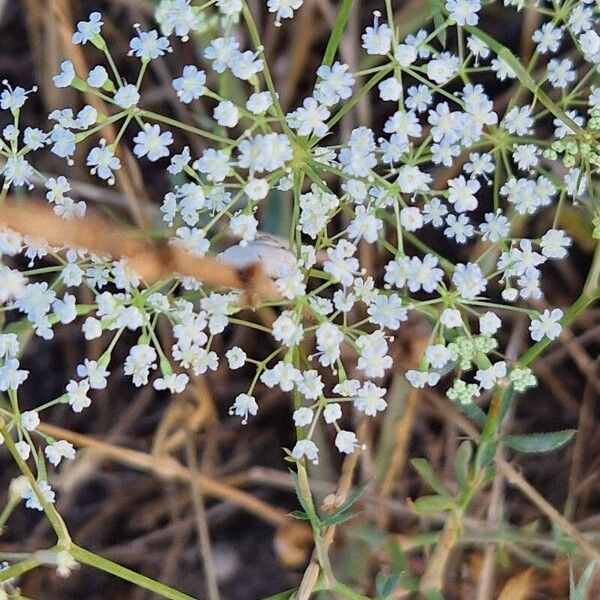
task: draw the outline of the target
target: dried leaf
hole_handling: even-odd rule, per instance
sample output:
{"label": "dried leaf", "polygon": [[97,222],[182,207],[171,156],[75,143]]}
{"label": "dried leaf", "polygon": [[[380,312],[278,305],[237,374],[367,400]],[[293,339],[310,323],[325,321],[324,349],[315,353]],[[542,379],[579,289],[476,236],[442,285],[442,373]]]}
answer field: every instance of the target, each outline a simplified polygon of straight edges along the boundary
{"label": "dried leaf", "polygon": [[530,598],[534,580],[534,572],[532,569],[528,569],[508,580],[504,586],[497,600],[527,600]]}

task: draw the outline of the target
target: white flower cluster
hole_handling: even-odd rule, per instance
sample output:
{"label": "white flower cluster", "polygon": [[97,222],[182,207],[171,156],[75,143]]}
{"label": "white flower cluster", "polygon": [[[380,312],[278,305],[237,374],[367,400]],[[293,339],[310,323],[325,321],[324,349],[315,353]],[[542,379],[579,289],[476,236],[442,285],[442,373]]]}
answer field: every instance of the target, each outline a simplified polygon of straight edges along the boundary
{"label": "white flower cluster", "polygon": [[[387,407],[386,378],[392,368],[394,335],[410,317],[429,323],[430,341],[419,363],[405,375],[414,387],[441,385],[459,406],[468,405],[498,384],[513,385],[518,392],[536,384],[528,367],[504,357],[498,337],[507,310],[528,314],[533,343],[559,337],[564,311],[544,305],[542,274],[547,262],[565,259],[572,241],[561,227],[560,212],[569,202],[589,203],[588,190],[600,162],[593,144],[599,138],[600,90],[591,84],[600,64],[598,21],[591,3],[579,2],[573,10],[543,9],[547,19],[533,35],[537,58],[557,53],[568,36],[579,50],[578,59],[556,57],[535,65],[536,86],[563,98],[549,111],[541,96],[513,93],[506,108],[496,109],[483,79],[526,85],[506,52],[500,52],[478,28],[480,0],[447,0],[444,23],[399,39],[393,24],[377,12],[360,39],[372,67],[357,74],[334,57],[316,71],[312,93],[285,115],[260,45],[244,49],[234,32],[240,19],[252,19],[242,0],[220,0],[201,9],[217,12],[223,32],[205,47],[198,65],[188,64],[171,82],[178,99],[191,110],[202,101],[215,127],[203,129],[144,108],[143,80],[149,63],[172,51],[170,36],[187,40],[201,24],[199,9],[188,0],[163,0],[157,13],[158,29],[135,29],[128,53],[139,62],[139,77],[131,84],[118,71],[103,35],[99,12],[78,24],[73,43],[93,45],[105,60],[82,74],[66,59],[54,79],[56,87],[71,87],[95,95],[110,108],[106,115],[89,105],[52,111],[49,131],[20,127],[19,114],[31,92],[5,83],[0,106],[13,117],[0,140],[4,198],[9,190],[44,179],[48,200],[64,219],[81,218],[86,208],[64,174],[45,179],[30,162],[30,154],[45,148],[71,165],[82,142],[96,140],[84,159],[92,175],[112,185],[123,167],[116,151],[129,129],[136,158],[163,166],[178,184],[165,195],[159,212],[174,241],[198,256],[222,250],[218,244],[225,230],[239,241],[219,254],[222,261],[241,268],[258,261],[276,282],[282,298],[267,303],[277,313],[269,328],[249,320],[239,293],[211,289],[190,278],[175,276],[149,286],[123,262],[73,249],[52,248],[7,229],[0,230],[0,256],[8,258],[24,252],[34,269],[18,270],[8,261],[0,266],[0,310],[19,312],[39,337],[52,339],[54,326],[79,320],[85,338],[106,340],[103,355],[83,360],[62,394],[39,410],[63,402],[79,413],[93,404],[93,391],[105,388],[111,372],[122,369],[134,384],[181,394],[192,375],[250,366],[256,371],[246,392],[231,399],[231,412],[245,423],[259,411],[259,385],[294,393],[293,421],[301,434],[290,454],[295,459],[319,460],[314,432],[320,421],[333,430],[338,451],[350,454],[362,445],[348,426],[349,407],[372,418]],[[0,391],[7,393],[13,406],[0,408],[24,460],[41,460],[33,440],[38,437],[52,466],[75,456],[71,444],[38,433],[38,411],[19,412],[17,391],[29,374],[20,368],[16,335],[0,334]],[[335,125],[368,92],[386,113],[380,129],[358,126],[343,140]],[[255,357],[263,344],[248,349],[232,346],[220,357],[215,339],[229,327],[249,326],[270,337],[271,351]],[[274,196],[290,205],[287,241],[264,235],[263,203]],[[126,329],[138,335],[123,365],[111,363],[112,351]],[[277,24],[301,8],[302,0],[267,0]],[[248,94],[244,102],[220,95],[219,78],[227,72]],[[178,148],[175,129],[203,138],[205,149],[196,157],[188,146]],[[173,347],[162,348],[156,328],[160,320],[172,326]],[[439,46],[439,34],[453,28],[459,40],[456,52]],[[92,292],[94,302],[78,305],[76,287],[84,285]],[[58,258],[58,266],[34,268],[49,252]],[[120,133],[109,142],[101,133],[109,124]],[[46,479],[38,483],[47,501],[54,499]],[[40,508],[37,496],[25,491],[28,506]],[[379,260],[379,266],[363,261],[366,254]],[[542,215],[533,229],[528,221]]]}

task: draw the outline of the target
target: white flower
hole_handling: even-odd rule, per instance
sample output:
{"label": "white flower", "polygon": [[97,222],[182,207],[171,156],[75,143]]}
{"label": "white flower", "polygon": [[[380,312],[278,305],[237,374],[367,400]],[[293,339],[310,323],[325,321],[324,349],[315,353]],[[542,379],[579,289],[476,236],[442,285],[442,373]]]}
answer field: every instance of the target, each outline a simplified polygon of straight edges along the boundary
{"label": "white flower", "polygon": [[325,105],[320,105],[315,98],[310,97],[305,99],[302,106],[292,113],[288,115],[288,121],[291,127],[295,128],[300,136],[307,136],[313,134],[318,137],[322,137],[326,135],[328,128],[325,122],[330,117],[330,112]]}
{"label": "white flower", "polygon": [[311,424],[314,416],[314,413],[312,409],[305,407],[301,407],[294,411],[292,416],[295,426],[298,427],[306,426]]}
{"label": "white flower", "polygon": [[107,385],[107,378],[110,374],[101,363],[85,358],[84,363],[77,366],[77,375],[82,378],[87,377],[90,385],[90,389],[105,389]]}
{"label": "white flower", "polygon": [[317,76],[321,79],[315,89],[315,97],[318,101],[327,106],[331,106],[342,100],[348,99],[352,93],[352,87],[356,81],[353,76],[349,71],[349,66],[336,61],[331,66],[325,65],[321,65],[317,70]]}
{"label": "white flower", "polygon": [[104,139],[102,139],[99,146],[92,148],[87,156],[86,165],[91,168],[89,173],[96,175],[102,179],[107,181],[110,185],[114,184],[115,180],[113,173],[121,168],[121,163],[119,158],[115,156],[113,150],[106,144]]}
{"label": "white flower", "polygon": [[330,403],[324,408],[323,412],[323,416],[326,423],[331,424],[335,422],[341,418],[342,414],[341,407],[339,403]]}
{"label": "white flower", "polygon": [[89,391],[90,387],[89,381],[86,378],[78,382],[71,379],[69,383],[66,387],[66,390],[69,404],[74,412],[79,413],[85,408],[89,407],[91,404],[91,400],[87,395]]}
{"label": "white flower", "polygon": [[460,26],[468,25],[472,26],[477,25],[479,19],[477,13],[481,8],[481,4],[479,0],[446,0],[446,8],[449,14],[450,19]]}
{"label": "white flower", "polygon": [[204,52],[204,58],[211,61],[213,70],[218,73],[223,73],[229,65],[235,52],[239,46],[237,40],[232,36],[227,37],[217,38],[210,42]]}
{"label": "white flower", "polygon": [[162,30],[166,35],[171,35],[173,32],[184,41],[188,40],[189,31],[196,30],[199,26],[199,16],[195,13],[194,8],[190,5],[192,0],[165,0],[161,5],[164,10],[161,14],[161,18],[160,22]]}
{"label": "white flower", "polygon": [[296,442],[291,454],[293,458],[297,460],[301,460],[305,455],[308,460],[314,464],[318,464],[318,449],[315,443],[308,439],[304,439]]}
{"label": "white flower", "polygon": [[452,280],[462,299],[472,300],[486,290],[487,282],[478,264],[474,263],[461,264],[461,263],[456,265]]}
{"label": "white flower", "polygon": [[[40,511],[44,510],[36,494],[29,485],[27,488],[23,490],[22,497],[26,502],[26,507]],[[40,492],[45,501],[51,504],[54,503],[55,498],[55,494],[51,487],[46,480],[39,480],[37,484]]]}
{"label": "white flower", "polygon": [[496,384],[498,380],[504,378],[507,372],[507,367],[506,362],[500,361],[485,369],[478,369],[475,376],[475,380],[479,382],[480,389],[491,390]]}
{"label": "white flower", "polygon": [[37,428],[40,423],[39,413],[34,410],[29,411],[24,411],[21,415],[21,423],[22,427],[28,431],[33,431]]}
{"label": "white flower", "polygon": [[18,111],[26,102],[29,92],[26,92],[24,88],[18,86],[14,88],[10,87],[6,81],[2,81],[7,87],[0,95],[0,107],[4,110],[10,110],[13,112]]}
{"label": "white flower", "polygon": [[47,458],[52,465],[56,467],[61,462],[62,458],[65,458],[72,461],[75,457],[75,450],[73,446],[70,442],[63,440],[59,440],[47,446],[44,451]]}
{"label": "white flower", "polygon": [[258,224],[257,220],[252,215],[241,213],[237,213],[230,220],[230,228],[233,235],[242,238],[243,243],[253,240],[256,235]]}
{"label": "white flower", "polygon": [[549,229],[542,237],[540,243],[542,250],[542,255],[549,258],[556,259],[561,259],[566,257],[568,253],[567,249],[571,244],[571,238],[568,237],[563,230]]}
{"label": "white flower", "polygon": [[156,368],[155,361],[157,357],[156,351],[153,347],[146,344],[139,344],[132,347],[124,363],[124,374],[132,376],[133,382],[137,387],[147,384],[150,370]]}
{"label": "white flower", "polygon": [[246,109],[256,115],[264,114],[271,106],[273,102],[273,100],[270,92],[267,91],[263,92],[255,92],[251,94],[246,104]]}
{"label": "white flower", "polygon": [[59,74],[53,77],[54,85],[58,88],[65,88],[70,86],[75,76],[74,66],[70,60],[64,60],[60,66],[61,70]]}
{"label": "white flower", "polygon": [[203,95],[205,90],[206,76],[204,72],[193,65],[188,65],[183,68],[182,76],[173,80],[172,84],[177,93],[178,98],[183,102],[187,104],[199,98]]}
{"label": "white flower", "polygon": [[139,91],[137,89],[133,84],[126,84],[118,89],[115,94],[113,98],[115,103],[122,108],[125,109],[131,108],[132,106],[136,106],[140,99]]}
{"label": "white flower", "polygon": [[92,40],[92,38],[100,33],[103,23],[101,20],[101,14],[98,12],[92,12],[89,16],[89,21],[80,21],[77,25],[77,30],[72,37],[72,42],[75,44],[84,44]]}
{"label": "white flower", "polygon": [[236,16],[241,12],[242,8],[242,0],[217,0],[217,6],[219,10],[223,15],[230,16]]}
{"label": "white flower", "polygon": [[357,409],[369,416],[375,416],[378,412],[382,411],[386,408],[387,403],[383,397],[386,393],[387,389],[376,386],[373,382],[367,381],[358,391],[354,404]]}
{"label": "white flower", "polygon": [[548,64],[547,70],[548,76],[548,80],[555,88],[564,89],[576,80],[576,72],[573,68],[573,61],[569,59],[557,60],[559,59],[552,59]]}
{"label": "white flower", "polygon": [[109,77],[107,72],[105,68],[101,65],[97,65],[92,69],[89,72],[86,82],[91,87],[97,88],[101,88],[107,81]]}
{"label": "white flower", "polygon": [[299,370],[289,363],[280,361],[271,369],[265,370],[260,377],[260,379],[267,387],[272,388],[276,385],[280,387],[282,391],[287,392],[291,391],[295,385],[301,381],[302,376]]}
{"label": "white flower", "polygon": [[440,374],[433,372],[413,370],[411,369],[406,372],[406,378],[411,385],[412,386],[417,389],[421,389],[427,386],[436,386],[440,379]]}
{"label": "white flower", "polygon": [[23,440],[15,443],[15,447],[21,458],[25,461],[29,459],[31,452],[31,446],[25,441]]}
{"label": "white flower", "polygon": [[337,434],[335,440],[335,444],[339,451],[340,452],[346,454],[352,454],[357,447],[361,447],[355,433],[350,431],[340,430]]}
{"label": "white flower", "polygon": [[463,323],[461,315],[459,310],[450,308],[445,308],[440,317],[440,321],[445,327],[452,328],[457,328],[462,327]]}
{"label": "white flower", "polygon": [[0,367],[0,391],[15,390],[28,378],[29,371],[20,369],[20,364],[18,359],[14,358],[10,358],[5,360],[4,366]]}
{"label": "white flower", "polygon": [[420,209],[414,206],[405,207],[400,210],[400,223],[405,230],[412,232],[422,228],[424,224],[423,215]]}
{"label": "white flower", "polygon": [[97,319],[93,317],[87,317],[82,327],[85,339],[89,341],[90,340],[95,339],[101,336],[102,332],[102,326],[101,322]]}
{"label": "white flower", "polygon": [[307,399],[312,400],[316,400],[322,394],[324,387],[320,374],[313,368],[302,373],[302,378],[298,383],[297,387],[299,392]]}
{"label": "white flower", "polygon": [[169,155],[168,146],[173,143],[173,135],[168,131],[161,133],[160,128],[157,124],[151,125],[145,123],[144,129],[137,134],[133,140],[135,144],[133,151],[135,155],[140,158],[146,155],[149,160],[153,162]]}
{"label": "white flower", "polygon": [[563,34],[562,28],[558,27],[553,23],[547,22],[542,25],[540,29],[536,30],[531,38],[537,45],[537,51],[542,54],[549,52],[555,52],[558,50]]}
{"label": "white flower", "polygon": [[267,0],[267,6],[270,12],[276,12],[275,21],[275,25],[280,26],[281,19],[289,19],[293,17],[293,13],[302,6],[304,0]]}
{"label": "white flower", "polygon": [[529,329],[531,333],[531,337],[534,341],[539,342],[545,337],[550,340],[556,339],[560,335],[562,328],[560,321],[563,316],[563,311],[560,309],[554,309],[551,311],[547,309],[537,318],[532,320]]}
{"label": "white flower", "polygon": [[446,365],[451,359],[451,354],[449,350],[442,344],[435,344],[428,347],[426,351],[426,357],[429,362],[430,366],[436,369],[443,369]]}
{"label": "white flower", "polygon": [[235,346],[226,352],[226,356],[230,369],[234,370],[239,368],[243,366],[246,360],[247,356],[245,352],[239,347]]}
{"label": "white flower", "polygon": [[427,65],[427,76],[433,81],[438,84],[445,84],[455,76],[458,71],[459,65],[459,58],[448,52],[443,52],[436,58],[429,61]]}
{"label": "white flower", "polygon": [[138,31],[138,35],[130,40],[130,50],[129,55],[133,55],[145,61],[149,61],[162,56],[171,49],[168,39],[159,35],[155,29],[147,32],[142,31]]}
{"label": "white flower", "polygon": [[239,120],[239,113],[238,108],[230,101],[226,100],[220,102],[215,108],[212,115],[219,125],[231,128],[236,126]]}
{"label": "white flower", "polygon": [[179,393],[183,392],[189,381],[189,378],[187,374],[181,374],[171,373],[160,378],[154,379],[153,386],[157,391],[168,390],[173,394]]}
{"label": "white flower", "polygon": [[243,417],[242,418],[242,424],[246,424],[248,420],[248,415],[255,416],[258,411],[258,406],[254,397],[247,394],[239,394],[236,398],[233,404],[229,410],[229,414]]}
{"label": "white flower", "polygon": [[74,295],[65,293],[62,300],[58,299],[53,301],[52,308],[59,321],[63,324],[71,323],[77,317],[76,298]]}
{"label": "white flower", "polygon": [[258,52],[246,51],[244,52],[234,51],[229,61],[228,65],[234,75],[240,79],[246,81],[251,80],[255,75],[264,69],[262,60],[258,58]]}
{"label": "white flower", "polygon": [[272,329],[272,334],[275,339],[288,347],[298,344],[302,339],[304,332],[302,325],[297,323],[297,317],[296,319],[292,312],[286,311],[277,318],[273,324]]}
{"label": "white flower", "polygon": [[454,205],[456,212],[461,213],[474,210],[478,207],[478,202],[475,195],[481,187],[479,182],[474,179],[466,180],[462,175],[448,181],[449,190],[448,201]]}
{"label": "white flower", "polygon": [[362,47],[371,55],[385,55],[391,50],[392,36],[392,31],[388,25],[379,23],[379,19],[382,14],[378,11],[374,11],[374,22],[372,27],[367,27],[364,34],[362,36]]}
{"label": "white flower", "polygon": [[502,325],[500,318],[493,312],[487,312],[479,318],[479,330],[482,335],[486,335],[493,336],[499,330]]}

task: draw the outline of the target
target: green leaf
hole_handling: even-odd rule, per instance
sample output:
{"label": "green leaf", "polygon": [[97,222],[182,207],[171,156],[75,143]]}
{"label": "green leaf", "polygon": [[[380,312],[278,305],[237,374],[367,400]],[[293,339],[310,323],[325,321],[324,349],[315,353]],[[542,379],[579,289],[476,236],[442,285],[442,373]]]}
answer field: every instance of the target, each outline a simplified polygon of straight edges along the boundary
{"label": "green leaf", "polygon": [[320,520],[318,516],[312,503],[307,501],[302,494],[300,488],[298,479],[298,475],[294,471],[290,470],[291,477],[293,478],[295,485],[295,490],[300,504],[304,510],[303,512],[305,513],[308,521],[310,521],[313,526],[320,526]]}
{"label": "green leaf", "polygon": [[477,463],[481,468],[485,468],[491,464],[495,457],[497,446],[497,441],[483,441],[480,445],[477,454]]}
{"label": "green leaf", "polygon": [[593,561],[588,564],[576,586],[575,587],[571,577],[570,594],[570,600],[586,600],[588,588],[595,570],[598,565],[598,561]]}
{"label": "green leaf", "polygon": [[398,584],[401,578],[399,574],[393,574],[387,577],[380,573],[376,576],[376,583],[377,599],[385,600],[394,590]]}
{"label": "green leaf", "polygon": [[449,493],[434,473],[428,461],[422,457],[410,460],[412,465],[426,483],[441,496],[448,496]]}
{"label": "green leaf", "polygon": [[455,503],[453,498],[434,495],[420,497],[412,502],[413,508],[418,514],[425,515],[434,514],[448,511],[454,507]]}
{"label": "green leaf", "polygon": [[554,432],[504,436],[502,440],[507,446],[517,451],[525,453],[537,453],[553,451],[559,448],[568,442],[575,434],[575,430],[568,429]]}
{"label": "green leaf", "polygon": [[457,451],[454,464],[456,477],[461,490],[466,486],[469,478],[469,467],[472,456],[472,446],[470,441],[466,440],[462,442]]}
{"label": "green leaf", "polygon": [[321,522],[323,525],[328,526],[337,525],[350,520],[355,517],[361,513],[355,512],[346,512],[342,513],[338,513],[330,515],[322,519]]}
{"label": "green leaf", "polygon": [[326,48],[324,55],[323,62],[324,65],[331,66],[340,43],[343,32],[349,17],[350,12],[354,0],[343,0],[342,6],[340,7],[329,39]]}
{"label": "green leaf", "polygon": [[363,492],[370,481],[368,480],[359,485],[350,493],[346,499],[338,508],[333,515],[338,515],[347,511],[358,499]]}
{"label": "green leaf", "polygon": [[309,517],[306,512],[298,510],[291,511],[288,515],[295,519],[309,521]]}

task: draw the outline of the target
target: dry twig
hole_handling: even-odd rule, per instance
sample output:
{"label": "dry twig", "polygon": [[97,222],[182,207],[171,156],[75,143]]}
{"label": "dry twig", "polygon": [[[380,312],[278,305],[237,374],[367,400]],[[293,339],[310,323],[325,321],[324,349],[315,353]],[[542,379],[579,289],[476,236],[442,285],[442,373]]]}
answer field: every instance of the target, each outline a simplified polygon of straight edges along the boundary
{"label": "dry twig", "polygon": [[80,219],[66,221],[54,214],[49,205],[33,202],[25,204],[7,200],[0,207],[0,222],[19,233],[47,241],[51,246],[83,248],[98,254],[108,254],[113,257],[126,259],[129,267],[144,280],[151,283],[170,277],[175,273],[192,277],[215,287],[236,289],[245,292],[251,305],[261,298],[274,298],[279,296],[275,282],[264,274],[260,265],[254,264],[242,269],[237,269],[212,256],[199,257],[178,246],[165,243],[153,243],[143,237],[139,231],[124,229],[98,216],[90,215]]}

